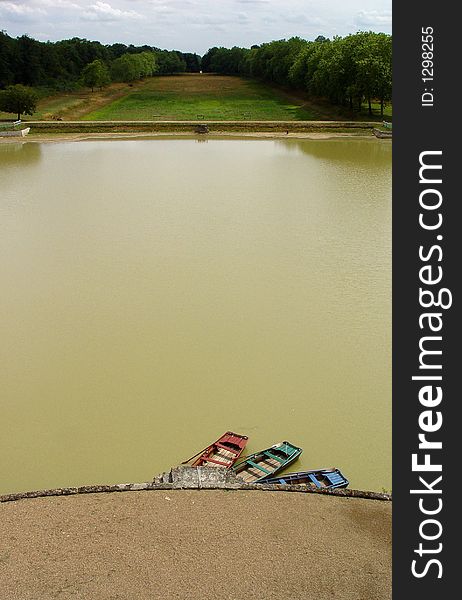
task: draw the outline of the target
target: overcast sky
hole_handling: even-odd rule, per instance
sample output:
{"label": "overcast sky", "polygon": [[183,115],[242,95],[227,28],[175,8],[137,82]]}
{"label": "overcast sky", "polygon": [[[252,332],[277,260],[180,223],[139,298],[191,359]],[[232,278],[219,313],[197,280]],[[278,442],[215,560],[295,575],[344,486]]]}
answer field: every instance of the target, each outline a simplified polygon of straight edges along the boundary
{"label": "overcast sky", "polygon": [[37,39],[54,41],[75,36],[108,43],[119,42],[138,45],[146,44],[163,48],[203,53],[211,46],[244,46],[298,35],[306,39],[312,39],[321,34],[326,36],[343,35],[361,30],[369,30],[391,33],[391,0],[0,0],[0,27],[13,37],[26,33]]}

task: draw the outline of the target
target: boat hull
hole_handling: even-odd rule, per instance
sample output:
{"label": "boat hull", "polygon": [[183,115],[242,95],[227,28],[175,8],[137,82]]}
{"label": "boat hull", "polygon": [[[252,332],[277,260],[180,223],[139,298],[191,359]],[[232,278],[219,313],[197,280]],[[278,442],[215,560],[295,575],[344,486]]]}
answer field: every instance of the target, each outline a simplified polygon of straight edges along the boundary
{"label": "boat hull", "polygon": [[233,466],[241,455],[247,443],[248,437],[228,431],[217,440],[189,460],[182,464],[189,464],[194,467],[203,466],[207,466],[220,467],[229,469]]}
{"label": "boat hull", "polygon": [[349,485],[348,479],[343,475],[339,469],[322,469],[306,471],[302,472],[290,473],[273,478],[267,479],[262,483],[269,484],[303,485],[315,489],[327,489],[344,488]]}
{"label": "boat hull", "polygon": [[301,455],[302,449],[286,441],[271,446],[271,447],[246,457],[244,460],[233,467],[233,471],[236,473],[236,477],[247,483],[254,483],[268,479],[289,466],[293,462]]}

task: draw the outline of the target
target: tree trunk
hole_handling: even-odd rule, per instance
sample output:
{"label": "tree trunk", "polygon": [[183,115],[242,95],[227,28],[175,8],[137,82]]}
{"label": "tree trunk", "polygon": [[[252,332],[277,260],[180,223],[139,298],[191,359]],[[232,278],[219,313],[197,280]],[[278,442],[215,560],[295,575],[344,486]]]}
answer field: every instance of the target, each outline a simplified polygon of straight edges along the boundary
{"label": "tree trunk", "polygon": [[18,119],[17,120],[19,121],[21,117],[21,114],[18,110]]}
{"label": "tree trunk", "polygon": [[381,99],[381,117],[383,117],[384,111],[384,101],[382,97]]}
{"label": "tree trunk", "polygon": [[369,115],[372,115],[372,112],[371,99],[372,98],[368,97],[368,107]]}

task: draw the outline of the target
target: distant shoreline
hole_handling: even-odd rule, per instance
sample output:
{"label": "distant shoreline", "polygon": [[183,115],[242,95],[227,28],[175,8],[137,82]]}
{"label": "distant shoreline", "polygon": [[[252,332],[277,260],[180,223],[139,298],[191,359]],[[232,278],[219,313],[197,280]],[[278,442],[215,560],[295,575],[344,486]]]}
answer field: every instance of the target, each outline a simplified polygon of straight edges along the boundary
{"label": "distant shoreline", "polygon": [[[77,141],[95,139],[119,139],[177,137],[181,136],[194,137],[205,140],[220,137],[292,139],[326,139],[348,137],[374,138],[373,130],[377,127],[377,122],[337,121],[210,121],[205,120],[193,121],[165,121],[23,121],[32,130],[26,138],[13,138],[13,140],[50,142],[48,141]],[[0,138],[0,142],[11,142],[11,138]],[[208,129],[206,133],[199,132],[204,126]]]}
{"label": "distant shoreline", "polygon": [[287,133],[258,131],[247,132],[239,131],[218,131],[203,135],[192,132],[177,131],[165,132],[84,132],[67,133],[55,132],[31,133],[26,137],[0,137],[0,144],[29,143],[33,142],[37,143],[70,142],[101,140],[172,139],[197,139],[203,141],[226,138],[241,139],[272,139],[325,140],[342,138],[367,139],[377,139],[373,134],[365,131],[357,132],[343,132],[326,130],[313,132],[291,132]]}
{"label": "distant shoreline", "polygon": [[[66,134],[48,134],[30,135],[25,138],[0,138],[0,144],[31,143],[54,143],[71,142],[90,141],[151,140],[186,139],[197,139],[201,141],[217,140],[221,139],[276,140],[292,139],[293,140],[321,140],[344,139],[367,139],[376,140],[375,136],[363,134],[343,133],[323,133],[319,132],[315,133],[283,134],[259,132],[248,133],[234,132],[236,133],[223,132],[201,137],[197,135],[178,132],[167,133],[114,133]],[[378,140],[382,142],[385,140]]]}

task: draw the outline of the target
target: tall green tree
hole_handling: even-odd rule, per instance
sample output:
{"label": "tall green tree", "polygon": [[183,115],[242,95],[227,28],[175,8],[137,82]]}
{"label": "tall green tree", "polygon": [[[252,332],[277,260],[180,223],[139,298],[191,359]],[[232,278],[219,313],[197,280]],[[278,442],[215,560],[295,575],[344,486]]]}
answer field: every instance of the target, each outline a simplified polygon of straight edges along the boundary
{"label": "tall green tree", "polygon": [[156,61],[158,65],[158,74],[168,74],[181,73],[186,71],[186,63],[182,56],[180,52],[163,50],[156,52]]}
{"label": "tall green tree", "polygon": [[13,71],[14,67],[14,51],[15,45],[14,40],[1,30],[0,32],[0,89],[14,82],[14,75]]}
{"label": "tall green tree", "polygon": [[16,48],[16,55],[15,78],[16,82],[29,86],[34,86],[39,85],[46,75],[42,63],[42,44],[26,35],[24,35],[17,39]]}
{"label": "tall green tree", "polygon": [[192,73],[198,73],[201,69],[201,63],[200,56],[194,53],[182,53],[182,57],[186,64],[186,71]]}
{"label": "tall green tree", "polygon": [[360,32],[354,36],[357,45],[353,51],[357,68],[357,86],[362,92],[364,99],[367,101],[369,114],[372,115],[372,99],[375,98],[379,100],[381,105],[381,113],[383,117],[384,102],[391,98],[391,63],[392,59],[391,46],[391,37],[384,34],[378,34],[374,32]]}
{"label": "tall green tree", "polygon": [[126,53],[113,61],[111,69],[114,80],[119,81],[129,82],[138,80],[148,76],[152,76],[158,69],[156,57],[156,53],[149,51],[138,53]]}
{"label": "tall green tree", "polygon": [[8,86],[5,90],[0,92],[0,110],[5,112],[16,113],[19,121],[22,114],[32,115],[36,108],[38,97],[34,90],[21,84],[17,84],[12,86]]}
{"label": "tall green tree", "polygon": [[135,55],[133,55],[138,57],[139,78],[148,77],[152,75],[157,72],[158,68],[155,54],[151,51],[145,51]]}
{"label": "tall green tree", "polygon": [[84,67],[82,71],[82,80],[85,86],[90,87],[93,93],[95,87],[102,88],[110,83],[110,75],[107,67],[100,59],[96,59]]}

